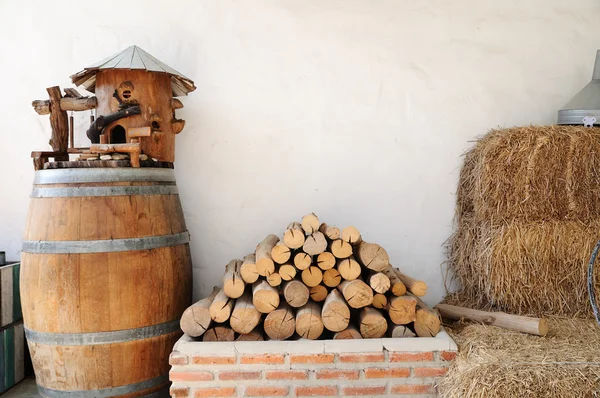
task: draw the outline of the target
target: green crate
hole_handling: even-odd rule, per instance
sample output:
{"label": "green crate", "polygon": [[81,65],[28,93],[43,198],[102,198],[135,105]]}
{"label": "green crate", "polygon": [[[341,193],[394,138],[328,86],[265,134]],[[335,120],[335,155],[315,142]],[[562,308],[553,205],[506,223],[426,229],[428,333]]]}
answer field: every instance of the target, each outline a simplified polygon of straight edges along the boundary
{"label": "green crate", "polygon": [[22,320],[0,331],[0,394],[12,387],[24,378],[25,346],[24,326]]}
{"label": "green crate", "polygon": [[19,280],[20,262],[0,266],[0,329],[9,325],[22,319],[21,303],[19,289],[20,285]]}

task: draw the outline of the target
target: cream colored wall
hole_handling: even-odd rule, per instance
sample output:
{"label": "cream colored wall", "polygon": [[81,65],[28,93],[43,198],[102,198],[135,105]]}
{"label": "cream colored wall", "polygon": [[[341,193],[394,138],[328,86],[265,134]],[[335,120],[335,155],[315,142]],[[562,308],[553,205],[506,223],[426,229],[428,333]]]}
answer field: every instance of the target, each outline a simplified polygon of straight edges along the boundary
{"label": "cream colored wall", "polygon": [[[29,151],[48,148],[49,122],[31,109],[30,100],[46,98],[45,88],[52,85],[69,86],[68,75],[134,43],[194,80],[198,90],[182,100],[186,107],[177,113],[188,122],[177,142],[176,173],[192,241],[196,298],[219,282],[225,264],[232,258],[245,256],[269,232],[281,233],[289,221],[313,211],[333,225],[355,225],[363,231],[365,239],[383,244],[396,265],[431,284],[428,302],[437,302],[443,295],[443,244],[451,232],[455,191],[461,156],[472,140],[492,127],[554,122],[558,108],[589,81],[595,50],[600,47],[600,3],[596,0],[467,1],[345,0],[259,0],[114,1],[62,1],[0,2],[0,115],[2,122],[2,202],[0,208],[0,245],[11,259],[18,258],[33,173]],[[78,115],[78,145],[85,145],[85,115]]]}

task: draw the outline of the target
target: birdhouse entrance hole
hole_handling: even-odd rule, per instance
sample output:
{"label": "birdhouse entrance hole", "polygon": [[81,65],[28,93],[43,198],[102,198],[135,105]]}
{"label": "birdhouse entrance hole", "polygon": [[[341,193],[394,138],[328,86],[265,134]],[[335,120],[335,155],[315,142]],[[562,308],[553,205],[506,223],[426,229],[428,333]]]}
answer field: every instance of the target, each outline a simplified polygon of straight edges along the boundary
{"label": "birdhouse entrance hole", "polygon": [[110,132],[110,143],[125,143],[127,142],[126,137],[126,131],[124,127],[120,125],[116,125],[118,126],[113,127]]}

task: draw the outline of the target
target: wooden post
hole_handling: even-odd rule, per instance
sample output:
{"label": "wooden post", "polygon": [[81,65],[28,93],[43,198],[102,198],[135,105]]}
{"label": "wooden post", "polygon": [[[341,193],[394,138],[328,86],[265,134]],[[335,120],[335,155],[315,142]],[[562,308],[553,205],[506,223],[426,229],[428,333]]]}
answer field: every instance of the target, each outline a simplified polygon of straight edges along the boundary
{"label": "wooden post", "polygon": [[[50,120],[52,131],[52,135],[49,143],[55,152],[66,152],[68,145],[68,119],[66,111],[62,110],[60,106],[60,103],[62,96],[59,86],[48,87],[47,90],[50,100]],[[68,160],[68,155],[66,159],[62,158],[57,160]]]}
{"label": "wooden post", "polygon": [[70,148],[74,148],[74,118],[72,112],[71,115],[69,117],[69,146]]}

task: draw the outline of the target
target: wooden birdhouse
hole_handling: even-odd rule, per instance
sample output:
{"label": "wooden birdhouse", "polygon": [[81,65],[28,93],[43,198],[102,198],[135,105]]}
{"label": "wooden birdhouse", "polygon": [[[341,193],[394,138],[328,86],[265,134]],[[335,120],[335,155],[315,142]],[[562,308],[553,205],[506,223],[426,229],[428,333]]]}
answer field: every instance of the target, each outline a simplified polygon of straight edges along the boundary
{"label": "wooden birdhouse", "polygon": [[[122,51],[94,64],[71,76],[72,82],[90,92],[95,93],[95,97],[82,97],[75,89],[65,89],[66,96],[62,98],[59,87],[52,87],[48,89],[50,100],[42,101],[34,101],[32,105],[39,114],[49,114],[53,132],[51,142],[54,152],[35,152],[31,155],[36,159],[53,157],[57,160],[68,160],[67,153],[80,153],[86,156],[92,156],[96,153],[105,153],[125,152],[131,154],[131,166],[139,167],[138,156],[148,157],[157,161],[169,163],[174,161],[175,143],[175,135],[182,131],[186,121],[176,118],[176,109],[183,108],[183,103],[174,97],[186,95],[196,89],[192,80],[155,58],[137,46],[131,46]],[[67,151],[67,111],[78,111],[96,109],[96,118],[91,118],[91,124],[86,133],[91,142],[90,148],[73,148],[73,124],[71,119],[70,128],[70,147]],[[59,166],[53,167],[86,167],[84,166]],[[43,161],[35,163],[37,169]]]}

